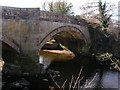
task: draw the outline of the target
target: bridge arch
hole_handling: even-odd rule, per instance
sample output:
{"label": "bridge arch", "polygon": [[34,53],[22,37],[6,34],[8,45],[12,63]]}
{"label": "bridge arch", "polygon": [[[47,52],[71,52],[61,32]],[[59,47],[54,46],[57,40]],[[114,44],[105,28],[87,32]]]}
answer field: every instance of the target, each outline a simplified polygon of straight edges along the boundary
{"label": "bridge arch", "polygon": [[4,44],[5,45],[6,45],[11,48],[15,50],[13,51],[16,51],[18,53],[22,52],[21,51],[19,46],[18,45],[13,39],[11,40],[5,36],[2,36],[1,40],[2,44],[2,48]]}
{"label": "bridge arch", "polygon": [[89,34],[87,28],[85,31],[81,30],[83,28],[81,28],[77,25],[73,26],[75,25],[65,25],[63,26],[57,27],[55,28],[50,32],[41,40],[40,45],[39,51],[40,49],[41,51],[41,49],[49,39],[53,37],[57,34],[61,33],[62,32],[66,32],[74,38],[76,39],[83,40],[84,41],[84,45],[86,48],[90,48],[86,46],[89,44],[90,44]]}
{"label": "bridge arch", "polygon": [[2,37],[0,41],[2,46],[1,45],[2,49],[2,58],[5,63],[15,63],[18,59],[19,54],[20,56],[20,49],[15,43],[13,39],[11,42],[11,40],[4,36],[5,37]]}

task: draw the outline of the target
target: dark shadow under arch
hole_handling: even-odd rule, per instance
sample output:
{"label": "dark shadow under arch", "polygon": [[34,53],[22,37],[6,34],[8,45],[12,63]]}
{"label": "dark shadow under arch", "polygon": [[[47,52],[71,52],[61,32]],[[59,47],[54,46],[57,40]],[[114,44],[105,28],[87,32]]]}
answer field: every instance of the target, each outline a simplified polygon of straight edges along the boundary
{"label": "dark shadow under arch", "polygon": [[[78,34],[79,34],[80,38],[82,35],[82,40],[86,41],[84,42],[87,43],[87,40],[85,36],[82,32],[81,30],[76,27],[72,26],[62,26],[60,27],[59,27],[50,32],[41,40],[40,45],[40,49],[38,50],[42,50],[41,49],[45,43],[46,43],[49,38],[51,38],[57,34],[61,32],[66,32],[72,35],[71,33],[74,32]],[[77,38],[76,37],[76,39],[77,39]]]}

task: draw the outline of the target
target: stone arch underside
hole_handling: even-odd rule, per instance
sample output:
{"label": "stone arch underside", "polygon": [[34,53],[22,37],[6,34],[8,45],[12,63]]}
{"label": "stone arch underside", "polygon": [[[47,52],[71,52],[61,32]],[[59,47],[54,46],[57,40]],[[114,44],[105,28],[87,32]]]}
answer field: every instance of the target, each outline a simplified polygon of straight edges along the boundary
{"label": "stone arch underside", "polygon": [[12,41],[7,38],[8,37],[3,36],[1,39],[2,44],[2,48],[4,48],[4,45],[6,49],[6,45],[15,51],[15,52],[20,53],[20,47],[19,47],[13,42],[11,42],[15,40],[12,40]]}
{"label": "stone arch underside", "polygon": [[[85,30],[80,30],[82,29],[84,28],[82,28],[77,25],[76,26],[70,25],[66,25],[68,26],[61,26],[56,28],[50,32],[41,40],[40,45],[40,49],[38,50],[42,50],[41,49],[49,39],[54,37],[57,41],[61,43],[62,42],[65,42],[65,41],[62,41],[66,39],[66,42],[67,43],[62,43],[63,45],[67,46],[67,44],[71,44],[72,42],[73,46],[77,43],[78,45],[74,46],[76,47],[77,46],[81,46],[79,44],[82,44],[80,43],[77,42],[82,42],[83,45],[84,44],[85,47],[89,42],[90,44],[89,35],[89,34],[86,28],[83,29]],[[74,49],[70,51],[74,51],[72,52],[76,51],[75,48],[71,47],[68,48],[71,49],[73,48]],[[69,36],[69,38],[68,38],[64,36]],[[68,39],[73,39],[71,41]],[[70,38],[71,37],[73,38]]]}
{"label": "stone arch underside", "polygon": [[2,59],[5,63],[16,63],[14,62],[18,61],[18,57],[21,52],[20,53],[20,49],[14,42],[14,40],[12,41],[6,37],[4,36],[3,36],[0,41],[1,41],[1,45],[2,49],[1,47],[2,51],[2,55],[1,53]]}

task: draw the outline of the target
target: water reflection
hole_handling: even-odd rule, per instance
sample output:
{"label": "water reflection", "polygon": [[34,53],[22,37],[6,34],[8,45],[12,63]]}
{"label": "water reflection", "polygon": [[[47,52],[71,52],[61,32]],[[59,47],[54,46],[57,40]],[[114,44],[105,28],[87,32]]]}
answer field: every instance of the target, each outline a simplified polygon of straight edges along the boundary
{"label": "water reflection", "polygon": [[119,72],[111,71],[108,71],[104,72],[102,80],[102,86],[105,88],[118,88],[120,84],[119,82],[119,78],[120,74]]}

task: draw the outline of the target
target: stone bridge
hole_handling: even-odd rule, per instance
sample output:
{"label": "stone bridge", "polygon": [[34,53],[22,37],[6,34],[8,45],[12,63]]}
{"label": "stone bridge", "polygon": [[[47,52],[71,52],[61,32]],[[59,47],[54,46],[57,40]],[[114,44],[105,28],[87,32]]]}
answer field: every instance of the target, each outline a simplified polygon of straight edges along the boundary
{"label": "stone bridge", "polygon": [[3,46],[6,45],[15,50],[16,52],[21,53],[25,55],[37,55],[38,51],[40,51],[43,46],[46,42],[47,41],[55,35],[61,32],[65,32],[69,34],[66,35],[70,35],[77,40],[81,40],[81,39],[85,41],[85,46],[87,46],[90,42],[90,38],[86,23],[81,18],[79,21],[79,26],[78,24],[76,20],[77,20],[74,16],[70,16],[58,14],[42,11],[38,8],[23,8],[5,7],[1,6],[0,13],[2,13],[2,17],[0,17],[1,26],[2,32],[0,32],[1,36],[0,38],[2,42]]}

